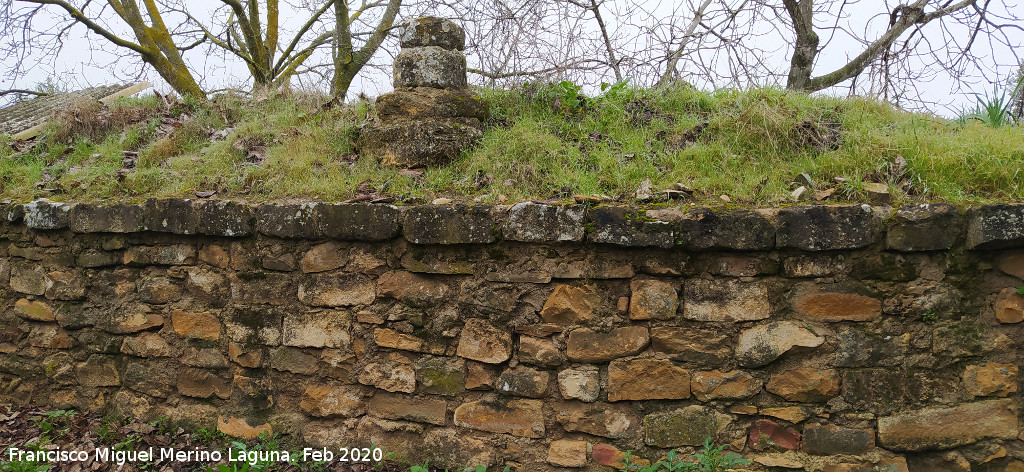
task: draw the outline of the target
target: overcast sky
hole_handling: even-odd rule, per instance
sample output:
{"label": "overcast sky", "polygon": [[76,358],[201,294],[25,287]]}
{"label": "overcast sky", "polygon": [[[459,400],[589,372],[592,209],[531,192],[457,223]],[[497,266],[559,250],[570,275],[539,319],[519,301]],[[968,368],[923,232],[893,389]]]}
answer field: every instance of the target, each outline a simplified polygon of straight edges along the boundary
{"label": "overcast sky", "polygon": [[[73,89],[135,79],[140,69],[131,61],[118,61],[115,52],[121,52],[97,35],[87,33],[83,26],[73,28],[61,54],[56,60],[42,60],[15,83],[8,77],[0,78],[0,89],[15,88],[32,88],[51,77]],[[941,115],[951,116],[964,107],[972,107],[976,99],[970,92],[984,94],[991,91],[990,81],[997,79],[1003,81],[1012,73],[1014,60],[1008,49],[985,42],[973,49],[982,57],[987,71],[976,71],[956,78],[936,69],[927,80],[916,83],[929,110]],[[246,87],[247,69],[238,61],[198,52],[185,56],[195,70],[202,71],[202,86],[209,90],[230,87]],[[848,9],[846,17],[839,20],[846,28],[875,38],[887,25],[890,0],[863,0],[853,8]],[[620,22],[615,14],[641,8],[656,15],[662,12],[667,16],[674,5],[672,1],[646,0],[631,2],[623,0],[608,0],[605,9],[609,29],[620,38],[634,38],[640,30],[633,26]],[[830,71],[861,51],[861,45],[842,33],[832,36],[821,30],[823,45],[828,44],[815,65],[815,75]],[[391,79],[387,67],[365,70],[350,89],[350,99],[361,92],[374,96],[391,90]],[[769,35],[757,38],[768,62],[778,65],[777,72],[784,74],[788,67],[790,49],[783,37]],[[209,16],[216,5],[215,1],[185,0],[188,8],[199,16]],[[140,78],[151,81],[163,93],[170,88],[150,68],[143,68]],[[389,63],[396,46],[392,40],[379,52],[375,61],[383,66]],[[304,18],[286,10],[282,13],[283,29],[294,29]],[[931,41],[947,41],[940,30],[929,25],[927,32]],[[308,76],[302,80],[306,86],[327,86],[316,77]],[[58,24],[60,18],[43,16],[38,24]],[[108,22],[110,28],[126,33],[127,25]],[[848,94],[848,86],[825,92],[832,94]],[[706,89],[726,84],[697,83],[699,87]],[[468,59],[470,68],[475,65],[478,58],[471,54]],[[471,75],[469,81],[481,83],[481,78]],[[643,48],[643,44],[628,44],[634,48]],[[1013,3],[1006,8],[1018,8]]]}

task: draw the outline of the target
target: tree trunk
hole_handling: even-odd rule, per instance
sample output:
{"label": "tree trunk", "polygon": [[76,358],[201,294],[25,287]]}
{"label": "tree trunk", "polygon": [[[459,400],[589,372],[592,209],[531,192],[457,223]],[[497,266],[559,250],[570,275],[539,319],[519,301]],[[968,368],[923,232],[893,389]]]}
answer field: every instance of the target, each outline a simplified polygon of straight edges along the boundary
{"label": "tree trunk", "polygon": [[791,17],[796,35],[790,70],[787,83],[787,89],[799,91],[809,92],[814,61],[818,52],[819,38],[813,30],[813,0],[784,0],[784,4]]}

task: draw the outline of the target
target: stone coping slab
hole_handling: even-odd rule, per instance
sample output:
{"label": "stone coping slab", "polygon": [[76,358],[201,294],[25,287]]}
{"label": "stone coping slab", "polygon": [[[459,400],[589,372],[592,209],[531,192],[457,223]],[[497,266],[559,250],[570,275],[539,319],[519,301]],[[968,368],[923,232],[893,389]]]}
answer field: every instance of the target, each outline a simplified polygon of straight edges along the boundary
{"label": "stone coping slab", "polygon": [[70,230],[77,233],[127,233],[150,232],[227,237],[265,236],[288,239],[331,239],[353,241],[386,241],[400,236],[417,245],[490,244],[503,240],[536,243],[585,243],[632,247],[676,248],[688,251],[766,251],[786,249],[814,252],[858,249],[876,245],[891,251],[908,252],[966,249],[983,250],[1024,247],[1024,204],[994,204],[967,209],[943,203],[905,205],[897,209],[863,204],[790,206],[764,209],[654,206],[642,207],[611,205],[558,205],[530,202],[499,206],[456,204],[401,207],[387,204],[310,202],[284,204],[192,199],[150,199],[140,203],[66,203],[41,199],[25,204],[5,203],[0,212],[7,224],[23,224],[33,230]]}

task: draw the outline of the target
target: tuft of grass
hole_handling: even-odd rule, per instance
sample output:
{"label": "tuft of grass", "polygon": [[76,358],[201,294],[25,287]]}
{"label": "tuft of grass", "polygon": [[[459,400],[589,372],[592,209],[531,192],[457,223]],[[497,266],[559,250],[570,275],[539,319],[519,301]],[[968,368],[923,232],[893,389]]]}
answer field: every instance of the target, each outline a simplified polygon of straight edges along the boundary
{"label": "tuft of grass", "polygon": [[[933,116],[905,112],[874,100],[813,97],[775,89],[701,91],[688,86],[654,90],[630,87],[627,83],[607,84],[601,94],[588,98],[572,83],[531,84],[511,90],[481,89],[476,91],[491,104],[492,115],[480,144],[449,164],[417,173],[403,172],[357,156],[354,143],[363,127],[372,125],[373,105],[367,101],[323,108],[326,97],[285,91],[259,101],[225,94],[201,103],[153,97],[120,101],[110,108],[76,112],[51,127],[30,150],[15,150],[20,144],[0,136],[0,198],[24,201],[40,197],[74,200],[138,200],[150,197],[191,197],[197,192],[216,192],[216,197],[262,201],[290,199],[341,201],[368,194],[391,197],[398,203],[417,203],[441,197],[489,203],[571,198],[573,194],[597,195],[620,201],[632,201],[636,188],[647,180],[656,194],[679,183],[695,190],[691,201],[716,201],[723,193],[739,203],[772,204],[789,201],[795,178],[804,173],[813,179],[812,191],[835,190],[829,201],[863,201],[863,182],[888,183],[896,204],[921,200],[966,203],[1024,200],[1024,131],[1019,127],[990,127],[976,120],[950,121]],[[125,168],[125,152],[138,153],[131,168]]]}

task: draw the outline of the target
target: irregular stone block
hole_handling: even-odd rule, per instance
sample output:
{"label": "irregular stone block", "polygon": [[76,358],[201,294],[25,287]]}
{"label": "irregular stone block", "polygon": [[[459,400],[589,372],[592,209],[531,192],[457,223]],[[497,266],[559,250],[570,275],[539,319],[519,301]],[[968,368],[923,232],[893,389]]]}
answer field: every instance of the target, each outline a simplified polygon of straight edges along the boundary
{"label": "irregular stone block", "polygon": [[17,263],[12,265],[10,273],[10,288],[16,292],[32,295],[44,295],[46,287],[46,270],[41,266],[35,264],[25,263]]}
{"label": "irregular stone block", "polygon": [[622,451],[610,444],[595,444],[592,449],[591,456],[597,464],[619,470],[627,469],[632,466],[643,467],[651,466],[650,460],[639,458],[633,457],[631,453]]}
{"label": "irregular stone block", "polygon": [[462,28],[456,23],[450,20],[429,16],[424,16],[416,18],[408,19],[402,23],[399,38],[401,48],[408,48],[430,46],[435,46],[450,50],[460,51],[464,49],[465,34]]}
{"label": "irregular stone block", "polygon": [[650,340],[647,328],[638,326],[629,326],[615,329],[607,333],[595,332],[587,328],[577,329],[570,332],[567,342],[566,354],[569,359],[576,362],[599,363],[607,362],[617,358],[635,355],[639,353],[648,345]]}
{"label": "irregular stone block", "polygon": [[729,337],[717,330],[681,327],[651,327],[650,333],[653,351],[668,354],[672,359],[706,365],[719,365],[733,356],[732,343]]}
{"label": "irregular stone block", "polygon": [[656,413],[645,416],[643,420],[644,440],[646,444],[664,448],[701,445],[707,437],[711,437],[714,443],[719,432],[731,422],[731,417],[706,406],[693,405],[688,407],[662,413]]}
{"label": "irregular stone block", "polygon": [[933,407],[904,412],[891,416],[878,418],[878,439],[883,447],[897,451],[916,451],[926,449],[947,449],[976,442],[986,438],[996,438],[1011,439],[1016,437],[1018,433],[1017,407],[1014,401],[1009,399],[999,399],[963,404],[950,407]]}
{"label": "irregular stone block", "polygon": [[875,444],[874,431],[870,429],[863,429],[845,428],[833,425],[809,425],[804,430],[804,439],[803,450],[808,453],[819,455],[859,455],[868,452]]}
{"label": "irregular stone block", "polygon": [[496,240],[496,224],[491,214],[491,207],[486,205],[470,206],[460,204],[455,206],[439,205],[421,205],[405,211],[402,216],[402,227],[405,238],[414,244],[459,244],[490,243]]}
{"label": "irregular stone block", "polygon": [[739,336],[736,351],[736,357],[741,365],[749,367],[761,367],[773,361],[794,347],[804,347],[811,348],[819,346],[826,341],[809,330],[794,322],[788,321],[779,321],[753,327],[742,332]]}
{"label": "irregular stone block", "polygon": [[554,440],[549,446],[547,458],[548,463],[556,466],[573,468],[584,467],[587,462],[587,441],[563,440]]}
{"label": "irregular stone block", "polygon": [[359,373],[358,382],[364,385],[368,385],[391,392],[415,393],[416,377],[413,367],[403,362],[398,362],[391,360],[384,360],[379,362],[372,362],[366,365],[363,370]]}
{"label": "irregular stone block", "polygon": [[843,369],[841,382],[844,400],[858,409],[872,411],[879,414],[885,414],[908,406],[926,403],[937,397],[962,389],[959,379],[950,379],[924,372],[890,368],[874,368],[870,369]]}
{"label": "irregular stone block", "polygon": [[124,338],[121,348],[122,353],[134,356],[147,358],[158,357],[169,357],[173,355],[173,351],[170,345],[159,335],[155,333],[144,333],[137,336]]}
{"label": "irregular stone block", "polygon": [[840,377],[838,371],[809,367],[794,369],[771,375],[765,389],[770,392],[780,396],[789,401],[802,402],[825,402],[840,393]]}
{"label": "irregular stone block", "polygon": [[177,234],[198,234],[199,222],[199,216],[193,205],[193,200],[189,199],[168,198],[162,199],[152,198],[143,203],[144,213],[144,226],[148,231],[163,232]]}
{"label": "irregular stone block", "polygon": [[483,320],[477,319],[471,319],[466,321],[465,325],[462,330],[457,350],[458,356],[490,364],[498,364],[504,362],[510,358],[512,353],[512,346],[511,333],[497,328]]}
{"label": "irregular stone block", "polygon": [[599,398],[600,388],[600,380],[599,371],[595,368],[574,368],[572,369],[566,369],[558,373],[557,378],[560,392],[563,398],[570,400],[574,399],[586,402],[594,402]]}
{"label": "irregular stone block", "polygon": [[393,84],[396,89],[407,87],[429,87],[445,89],[467,89],[466,66],[466,57],[459,51],[454,51],[435,46],[420,46],[418,47],[403,48],[395,58],[393,65],[393,71],[394,77]]}
{"label": "irregular stone block", "polygon": [[462,359],[441,357],[425,357],[415,361],[415,374],[421,393],[444,395],[458,395],[465,391],[467,383],[465,363]]}
{"label": "irregular stone block", "polygon": [[502,399],[495,397],[490,397],[479,400],[462,404],[454,412],[454,423],[458,426],[481,431],[531,438],[542,438],[545,432],[543,410],[543,403],[539,400],[515,399]]}
{"label": "irregular stone block", "polygon": [[585,208],[581,206],[564,206],[546,205],[529,202],[523,202],[513,205],[509,210],[508,218],[502,229],[504,238],[510,240],[528,242],[543,242],[582,241],[585,235],[584,224]]}
{"label": "irregular stone block", "polygon": [[270,367],[276,370],[306,375],[316,372],[318,365],[318,358],[298,348],[288,347],[278,347],[270,350],[269,355]]}
{"label": "irregular stone block", "polygon": [[453,428],[433,428],[424,435],[424,448],[429,451],[428,461],[432,464],[471,464],[488,468],[494,465],[496,452],[490,444],[482,440],[471,437],[460,431]]}
{"label": "irregular stone block", "polygon": [[580,432],[612,439],[622,438],[635,431],[640,422],[632,408],[625,404],[612,404],[567,402],[555,408],[556,419],[566,432]]}
{"label": "irregular stone block", "polygon": [[748,434],[748,444],[751,449],[759,451],[772,450],[795,450],[800,447],[801,439],[801,435],[794,429],[790,427],[780,425],[773,421],[765,419],[758,419],[753,423]]}
{"label": "irregular stone block", "polygon": [[636,280],[630,283],[631,294],[629,306],[629,316],[631,320],[669,320],[675,318],[678,308],[678,294],[672,284],[657,280]]}
{"label": "irregular stone block", "polygon": [[518,358],[520,362],[537,366],[550,368],[562,365],[565,361],[565,357],[550,339],[545,339],[522,335],[519,340]]}
{"label": "irregular stone block", "polygon": [[344,266],[348,263],[349,255],[345,247],[335,242],[327,242],[313,247],[308,251],[304,253],[300,261],[300,267],[303,273],[310,273],[323,272],[340,268]]}
{"label": "irregular stone block", "polygon": [[1007,324],[1019,323],[1024,321],[1024,297],[1017,293],[1016,289],[1012,288],[1005,288],[999,292],[993,306],[996,318],[1000,323]]}
{"label": "irregular stone block", "polygon": [[399,233],[398,208],[391,205],[369,204],[332,204],[312,202],[311,203],[280,205],[268,204],[261,205],[256,208],[256,230],[261,234],[283,238],[328,239],[356,241],[383,241],[394,237]]}
{"label": "irregular stone block", "polygon": [[772,256],[724,253],[716,255],[707,266],[707,271],[713,275],[728,277],[752,277],[760,275],[769,275],[776,274],[779,269],[778,257]]}
{"label": "irregular stone block", "polygon": [[261,367],[263,356],[263,351],[259,349],[246,349],[241,345],[231,341],[228,345],[228,354],[231,361],[236,363],[243,367],[252,368]]}
{"label": "irregular stone block", "polygon": [[642,211],[626,207],[608,206],[601,206],[590,211],[588,217],[589,221],[588,228],[594,228],[589,233],[587,238],[590,242],[611,244],[630,247],[638,247],[651,246],[667,248],[675,247],[677,228],[673,222],[660,220],[650,217]]}
{"label": "irregular stone block", "polygon": [[183,368],[178,370],[177,383],[178,391],[181,395],[198,398],[208,398],[216,396],[222,399],[227,399],[230,395],[231,391],[231,387],[230,383],[208,371],[191,368]]}
{"label": "irregular stone block", "polygon": [[412,307],[427,307],[439,304],[448,299],[449,286],[435,278],[428,277],[405,271],[392,271],[384,274],[379,277],[377,284],[379,296],[394,298]]}
{"label": "irregular stone block", "polygon": [[923,251],[946,250],[957,244],[961,239],[964,226],[964,219],[953,205],[942,203],[924,203],[900,206],[889,225],[886,235],[886,245],[887,249],[907,252],[914,251]]}
{"label": "irregular stone block", "polygon": [[144,281],[139,285],[138,290],[139,299],[145,303],[158,304],[165,304],[180,300],[182,290],[179,284],[167,277],[152,277]]}
{"label": "irregular stone block", "polygon": [[334,275],[312,274],[303,279],[298,288],[298,299],[309,306],[332,307],[362,305],[370,305],[376,298],[376,287],[374,283],[362,275]]}
{"label": "irregular stone block", "polygon": [[495,389],[504,394],[521,397],[534,398],[541,398],[546,396],[550,375],[546,372],[523,366],[518,366],[503,371],[496,382]]}
{"label": "irregular stone block", "polygon": [[249,236],[254,233],[255,213],[252,207],[244,203],[225,200],[202,200],[192,203],[198,219],[196,234],[230,237],[242,237]]}
{"label": "irregular stone block", "polygon": [[898,365],[902,363],[903,357],[906,353],[908,348],[908,339],[903,337],[885,336],[856,329],[849,329],[836,334],[836,339],[839,345],[836,355],[836,367],[872,367],[882,365]]}
{"label": "irregular stone block", "polygon": [[70,212],[75,205],[52,201],[42,198],[23,205],[22,209],[24,213],[24,222],[27,227],[32,229],[49,230],[53,230],[67,228],[70,222]]}
{"label": "irregular stone block", "polygon": [[87,250],[77,256],[76,261],[77,265],[84,268],[95,268],[119,265],[122,263],[122,257],[119,253],[91,250]]}
{"label": "irregular stone block", "polygon": [[71,349],[73,341],[66,331],[58,326],[54,325],[33,325],[30,330],[28,337],[30,344],[35,347],[50,349]]}
{"label": "irregular stone block", "polygon": [[707,372],[697,372],[693,374],[691,382],[691,391],[696,398],[701,401],[706,401],[718,399],[742,399],[750,397],[760,392],[763,382],[746,372],[737,370],[725,372],[716,370]]}
{"label": "irregular stone block", "polygon": [[872,243],[874,238],[872,209],[866,205],[844,205],[830,206],[818,205],[783,208],[779,210],[778,221],[777,244],[779,248],[791,248],[812,251],[854,249],[866,246]]}
{"label": "irregular stone block", "polygon": [[432,398],[412,398],[407,396],[380,392],[374,395],[368,403],[367,412],[371,415],[387,419],[411,421],[444,426],[446,422],[447,406],[446,401]]}
{"label": "irregular stone block", "polygon": [[644,358],[646,359],[614,360],[608,365],[608,402],[627,400],[684,399],[690,396],[690,373],[681,367],[675,366],[670,360]]}
{"label": "irregular stone block", "polygon": [[227,368],[227,360],[218,348],[198,348],[191,346],[186,346],[183,350],[180,360],[182,364],[194,367],[213,369],[222,369]]}
{"label": "irregular stone block", "polygon": [[22,298],[17,301],[14,306],[14,313],[21,318],[34,321],[51,322],[56,320],[54,310],[44,302],[36,300],[30,300]]}
{"label": "irregular stone block", "polygon": [[967,216],[968,222],[966,243],[967,249],[999,249],[1024,246],[1024,205],[997,204],[983,206],[969,210]]}
{"label": "irregular stone block", "polygon": [[497,378],[497,374],[496,369],[492,366],[484,363],[469,361],[466,364],[466,389],[471,390],[489,390],[493,388]]}
{"label": "irregular stone block", "polygon": [[124,370],[124,382],[125,386],[135,391],[159,398],[165,398],[171,395],[175,389],[177,373],[175,364],[156,362],[147,360],[143,361],[128,362]]}
{"label": "irregular stone block", "polygon": [[599,296],[596,294],[594,286],[590,285],[577,286],[558,284],[546,301],[540,312],[541,317],[548,323],[554,323],[564,325],[581,324],[594,318],[594,310],[600,302]]}
{"label": "irregular stone block", "polygon": [[861,294],[855,293],[841,286],[808,283],[799,285],[792,291],[791,300],[795,318],[813,321],[833,322],[844,321],[867,321],[880,317],[882,312],[882,303],[880,299]]}
{"label": "irregular stone block", "polygon": [[283,318],[282,335],[282,344],[286,346],[347,349],[351,344],[351,337],[349,330],[351,323],[348,313],[337,311],[329,311],[325,312],[305,313],[293,313]]}
{"label": "irregular stone block", "polygon": [[44,296],[49,299],[71,301],[85,298],[88,281],[85,276],[78,271],[52,271],[46,274]]}
{"label": "irregular stone block", "polygon": [[811,416],[805,408],[801,406],[793,406],[791,407],[780,407],[760,408],[757,412],[762,415],[780,419],[795,424],[802,422]]}
{"label": "irregular stone block", "polygon": [[1024,280],[1024,250],[1013,250],[1004,252],[998,255],[994,262],[996,268],[1005,273],[1020,279]]}
{"label": "irregular stone block", "polygon": [[217,431],[226,435],[247,440],[252,440],[264,436],[270,437],[274,433],[271,424],[267,423],[251,426],[244,418],[230,417],[225,418],[224,416],[218,414],[217,427]]}
{"label": "irregular stone block", "polygon": [[423,340],[415,336],[398,332],[394,330],[383,328],[376,328],[374,331],[374,338],[378,346],[383,347],[418,352],[422,350],[424,342]]}
{"label": "irregular stone block", "polygon": [[360,155],[377,160],[383,165],[410,168],[418,168],[444,165],[459,157],[463,150],[476,145],[483,136],[483,124],[475,118],[452,118],[440,119],[434,118],[411,121],[401,121],[376,125],[363,131],[356,143]]}
{"label": "irregular stone block", "polygon": [[97,326],[108,332],[116,334],[128,334],[160,327],[163,326],[165,320],[161,315],[152,313],[147,313],[144,307],[129,307],[126,312],[115,314],[104,319],[100,319]]}
{"label": "irregular stone block", "polygon": [[1017,391],[1017,381],[1018,367],[1013,364],[1003,364],[990,362],[983,365],[970,365],[966,367],[963,376],[963,383],[969,393],[975,396],[994,396],[1005,397]]}
{"label": "irregular stone block", "polygon": [[357,387],[332,385],[310,385],[303,393],[299,407],[308,414],[315,417],[352,417],[361,415],[367,412],[361,389]]}
{"label": "irregular stone block", "polygon": [[390,93],[383,94],[377,97],[375,104],[376,113],[382,122],[388,123],[397,121],[438,118],[471,118],[484,122],[489,118],[490,112],[488,103],[470,90],[466,89],[451,90],[428,87],[416,87],[412,88],[397,89]]}
{"label": "irregular stone block", "polygon": [[767,285],[761,282],[747,282],[735,279],[719,279],[715,280],[693,279],[684,283],[684,318],[692,320],[726,322],[749,321],[765,319],[770,316],[770,309]]}
{"label": "irregular stone block", "polygon": [[386,241],[399,235],[399,209],[393,205],[377,204],[332,204],[320,203],[313,206],[311,212],[315,229],[314,234],[319,238],[348,241]]}
{"label": "irregular stone block", "polygon": [[143,206],[135,204],[112,204],[104,205],[85,203],[79,203],[71,211],[69,225],[72,231],[80,233],[133,233],[147,230],[147,222]]}
{"label": "irregular stone block", "polygon": [[679,242],[683,248],[690,250],[700,250],[719,249],[743,251],[758,251],[774,249],[776,242],[776,230],[771,221],[757,212],[745,210],[718,211],[708,208],[698,208],[687,213],[680,223]]}
{"label": "irregular stone block", "polygon": [[215,341],[220,338],[221,324],[219,318],[209,312],[197,313],[189,313],[176,309],[171,312],[172,326],[177,334],[186,337],[210,340]]}

